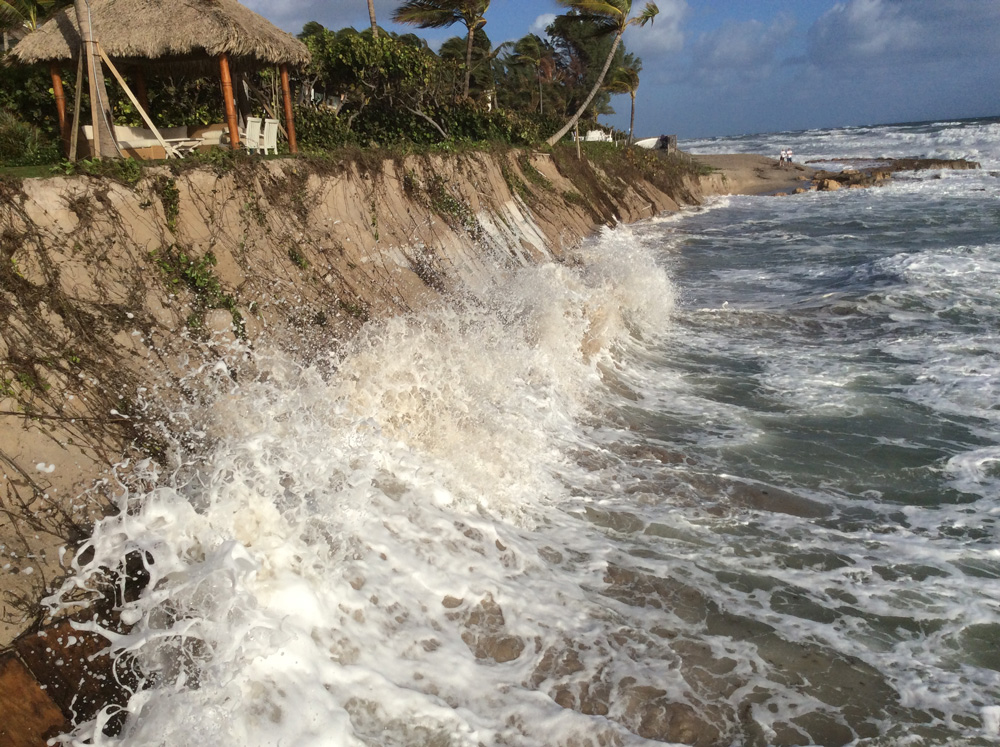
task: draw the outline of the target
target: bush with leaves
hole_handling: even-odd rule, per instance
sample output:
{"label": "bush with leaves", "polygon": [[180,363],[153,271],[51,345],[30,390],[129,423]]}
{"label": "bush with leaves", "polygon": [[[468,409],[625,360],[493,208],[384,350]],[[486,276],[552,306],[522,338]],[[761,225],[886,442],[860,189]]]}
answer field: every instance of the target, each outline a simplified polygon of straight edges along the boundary
{"label": "bush with leaves", "polygon": [[61,156],[59,144],[51,139],[39,128],[22,120],[13,113],[0,108],[0,166],[30,166],[58,162]]}
{"label": "bush with leaves", "polygon": [[328,109],[309,106],[296,107],[294,114],[297,139],[300,146],[305,151],[333,150],[346,145],[356,143],[356,137],[347,129],[345,120],[341,119],[336,113]]}
{"label": "bush with leaves", "polygon": [[[223,101],[219,91],[219,80],[209,77],[175,77],[171,75],[150,75],[146,82],[151,116],[158,127],[170,127],[199,124],[206,125],[224,121]],[[122,90],[116,87],[108,91],[113,103],[116,124],[145,127],[145,123],[138,111]]]}

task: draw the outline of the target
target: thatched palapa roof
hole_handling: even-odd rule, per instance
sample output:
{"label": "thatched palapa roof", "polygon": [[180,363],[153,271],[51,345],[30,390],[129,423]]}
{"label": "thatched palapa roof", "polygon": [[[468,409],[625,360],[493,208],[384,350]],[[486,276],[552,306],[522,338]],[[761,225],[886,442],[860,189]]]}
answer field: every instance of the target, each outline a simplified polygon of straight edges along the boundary
{"label": "thatched palapa roof", "polygon": [[[194,66],[211,62],[223,52],[243,69],[278,64],[302,65],[309,61],[309,52],[303,43],[235,0],[89,0],[93,34],[109,57],[138,65]],[[27,35],[10,53],[14,59],[26,64],[74,60],[81,42],[73,5],[57,13],[36,31]]]}

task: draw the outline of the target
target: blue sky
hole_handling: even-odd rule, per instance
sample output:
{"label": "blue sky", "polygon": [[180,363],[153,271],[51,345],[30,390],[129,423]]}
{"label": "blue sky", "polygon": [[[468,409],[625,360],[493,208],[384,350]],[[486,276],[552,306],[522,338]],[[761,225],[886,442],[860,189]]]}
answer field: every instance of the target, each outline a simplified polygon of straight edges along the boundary
{"label": "blue sky", "polygon": [[[1000,0],[678,0],[657,0],[661,12],[652,26],[630,29],[625,38],[629,50],[642,56],[643,68],[637,102],[636,129],[638,136],[677,133],[681,138],[895,122],[1000,115]],[[243,0],[248,5],[288,31],[298,32],[306,21],[315,20],[330,28],[368,25],[367,0]],[[564,11],[554,0],[493,0],[487,15],[486,30],[494,44],[542,30],[551,16]],[[465,32],[460,25],[442,31],[393,26],[388,19],[400,0],[375,0],[380,25],[397,31],[419,33],[435,48],[445,39]],[[627,128],[630,98],[621,95],[613,100],[617,115],[602,118],[603,123]],[[636,10],[645,0],[635,0]]]}

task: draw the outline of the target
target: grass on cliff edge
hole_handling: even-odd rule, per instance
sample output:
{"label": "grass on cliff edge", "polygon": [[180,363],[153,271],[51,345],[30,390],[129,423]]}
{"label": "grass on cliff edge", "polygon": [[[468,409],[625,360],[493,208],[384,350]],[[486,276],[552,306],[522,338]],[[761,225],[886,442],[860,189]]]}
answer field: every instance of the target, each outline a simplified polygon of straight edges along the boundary
{"label": "grass on cliff edge", "polygon": [[[245,168],[266,159],[293,159],[322,173],[332,173],[354,164],[362,171],[380,172],[386,162],[416,155],[486,152],[501,155],[526,154],[531,149],[499,143],[456,143],[444,151],[430,147],[407,146],[371,149],[349,146],[332,151],[314,152],[293,156],[259,156],[219,149],[206,152],[196,152],[184,159],[151,161],[124,159],[64,161],[56,165],[0,167],[0,181],[17,183],[24,179],[82,174],[113,179],[128,186],[135,186],[147,168],[167,166],[175,175],[197,168],[210,168],[220,174]],[[668,154],[635,147],[625,148],[609,143],[581,143],[582,159],[577,157],[576,144],[558,144],[555,148],[540,147],[535,151],[551,153],[561,172],[576,181],[580,179],[597,187],[605,175],[626,184],[642,179],[669,193],[684,189],[684,178],[712,172],[683,153]],[[613,192],[614,185],[600,184]],[[603,173],[595,175],[594,165]]]}

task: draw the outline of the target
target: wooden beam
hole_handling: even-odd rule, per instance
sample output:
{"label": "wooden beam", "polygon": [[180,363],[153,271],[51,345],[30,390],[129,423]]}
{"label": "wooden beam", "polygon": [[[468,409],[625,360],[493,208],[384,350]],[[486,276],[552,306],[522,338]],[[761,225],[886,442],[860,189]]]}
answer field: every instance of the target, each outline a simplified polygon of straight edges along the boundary
{"label": "wooden beam", "polygon": [[59,125],[59,130],[64,152],[68,154],[69,142],[68,124],[66,113],[66,103],[65,96],[60,69],[56,62],[50,63],[50,72],[52,80]]}
{"label": "wooden beam", "polygon": [[294,124],[292,104],[289,81],[288,68],[287,64],[281,64],[280,68],[281,84],[283,97],[285,120],[290,152],[294,154],[298,152]]}
{"label": "wooden beam", "polygon": [[78,58],[74,105],[74,113],[70,138],[69,161],[76,162],[80,120],[82,93],[83,67],[84,63],[82,50]]}
{"label": "wooden beam", "polygon": [[231,150],[238,150],[240,146],[238,123],[229,63],[227,54],[221,53],[219,58],[221,82],[226,118],[230,136]]}
{"label": "wooden beam", "polygon": [[101,47],[95,42],[102,61],[106,64],[119,84],[125,92],[138,111],[145,123],[164,150],[165,157],[169,158],[173,151],[172,147],[168,145],[155,126],[148,114],[139,102],[136,96],[127,85],[125,81],[117,69],[106,55]]}
{"label": "wooden beam", "polygon": [[0,710],[3,714],[3,720],[0,724],[0,742],[7,747],[36,747],[47,744],[46,740],[66,730],[69,725],[64,715],[53,701],[49,693],[42,689],[23,663],[11,652],[0,657]]}
{"label": "wooden beam", "polygon": [[94,58],[91,47],[93,43],[90,37],[90,27],[86,25],[86,32],[84,32],[82,54],[86,55],[88,86],[89,84],[89,96],[91,112],[92,140],[92,150],[91,157],[100,160],[102,156],[101,139],[101,121],[102,111],[98,94]]}

